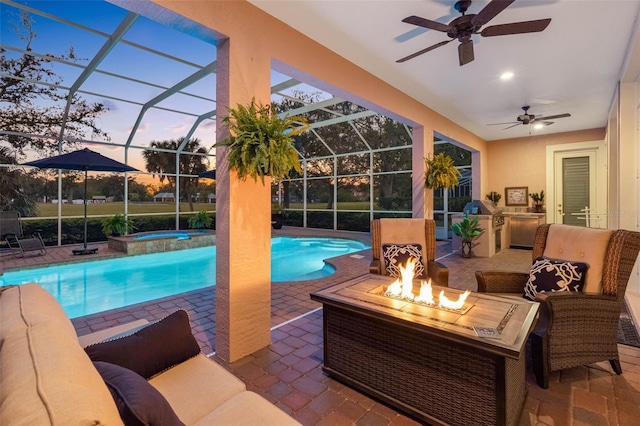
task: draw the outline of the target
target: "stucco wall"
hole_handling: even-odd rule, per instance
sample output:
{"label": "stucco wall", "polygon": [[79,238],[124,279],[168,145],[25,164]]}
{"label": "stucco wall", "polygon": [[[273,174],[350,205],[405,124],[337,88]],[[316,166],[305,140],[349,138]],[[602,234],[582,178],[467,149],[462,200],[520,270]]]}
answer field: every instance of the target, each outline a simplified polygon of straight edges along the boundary
{"label": "stucco wall", "polygon": [[548,146],[598,140],[603,140],[605,135],[605,129],[593,129],[589,130],[520,138],[506,139],[488,142],[486,151],[488,172],[487,177],[487,190],[481,194],[482,198],[490,191],[495,191],[503,195],[498,205],[504,208],[505,198],[504,191],[506,187],[512,187],[527,186],[530,192],[539,192],[546,189],[546,147]]}

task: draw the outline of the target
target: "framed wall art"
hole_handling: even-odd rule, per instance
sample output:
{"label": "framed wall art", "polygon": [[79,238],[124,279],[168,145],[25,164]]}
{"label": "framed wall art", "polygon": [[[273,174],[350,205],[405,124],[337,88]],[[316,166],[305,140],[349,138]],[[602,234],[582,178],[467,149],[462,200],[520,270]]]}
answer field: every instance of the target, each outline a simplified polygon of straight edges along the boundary
{"label": "framed wall art", "polygon": [[528,187],[505,187],[505,206],[528,206]]}

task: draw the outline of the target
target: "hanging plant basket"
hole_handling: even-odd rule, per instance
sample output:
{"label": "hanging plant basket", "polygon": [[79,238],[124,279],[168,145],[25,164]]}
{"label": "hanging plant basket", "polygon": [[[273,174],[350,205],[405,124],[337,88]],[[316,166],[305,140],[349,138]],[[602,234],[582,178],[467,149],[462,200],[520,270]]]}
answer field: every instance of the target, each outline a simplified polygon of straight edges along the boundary
{"label": "hanging plant basket", "polygon": [[227,116],[222,121],[229,129],[231,136],[215,145],[227,146],[229,149],[227,157],[229,170],[235,170],[240,180],[244,180],[248,176],[257,181],[259,176],[264,184],[264,176],[269,176],[276,182],[288,177],[292,169],[302,173],[298,153],[294,147],[294,136],[306,131],[309,127],[307,120],[302,117],[286,115],[282,117],[269,105],[262,105],[253,99],[248,106],[238,104],[236,108],[229,108]]}
{"label": "hanging plant basket", "polygon": [[458,177],[462,175],[456,167],[452,158],[441,152],[433,157],[432,159],[425,159],[425,162],[427,170],[425,177],[425,187],[432,189],[448,189],[456,186],[460,183]]}

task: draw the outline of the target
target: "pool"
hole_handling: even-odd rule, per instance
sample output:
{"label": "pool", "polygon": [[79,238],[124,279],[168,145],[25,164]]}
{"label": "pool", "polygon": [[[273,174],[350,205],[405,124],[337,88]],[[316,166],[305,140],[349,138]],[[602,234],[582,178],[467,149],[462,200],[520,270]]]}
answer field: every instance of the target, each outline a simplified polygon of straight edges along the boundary
{"label": "pool", "polygon": [[[131,257],[100,260],[7,272],[0,277],[0,286],[36,281],[56,298],[70,318],[83,316],[215,285],[216,275],[216,253],[215,246]],[[336,271],[324,263],[324,259],[366,249],[367,245],[354,240],[326,238],[302,238],[278,237],[272,239],[271,273],[273,282],[300,281],[324,277]]]}

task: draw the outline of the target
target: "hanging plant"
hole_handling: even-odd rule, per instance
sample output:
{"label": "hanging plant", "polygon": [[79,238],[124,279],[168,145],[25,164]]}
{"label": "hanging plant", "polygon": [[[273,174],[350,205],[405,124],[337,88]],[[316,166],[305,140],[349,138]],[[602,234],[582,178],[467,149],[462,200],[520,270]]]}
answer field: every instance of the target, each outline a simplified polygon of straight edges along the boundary
{"label": "hanging plant", "polygon": [[259,176],[264,184],[264,176],[269,176],[276,181],[289,178],[289,174],[292,169],[301,173],[301,168],[298,153],[294,147],[294,136],[306,131],[309,127],[308,121],[302,117],[285,115],[281,118],[274,110],[271,105],[256,104],[255,97],[248,106],[238,104],[236,108],[229,108],[228,115],[221,120],[229,129],[231,136],[215,145],[220,145],[229,147],[227,159],[230,170],[234,169],[241,180],[245,180],[248,175],[256,181]]}
{"label": "hanging plant", "polygon": [[454,164],[453,159],[441,152],[433,157],[432,159],[425,159],[427,170],[425,178],[425,187],[432,189],[448,189],[457,186],[459,182],[458,178],[461,174]]}

